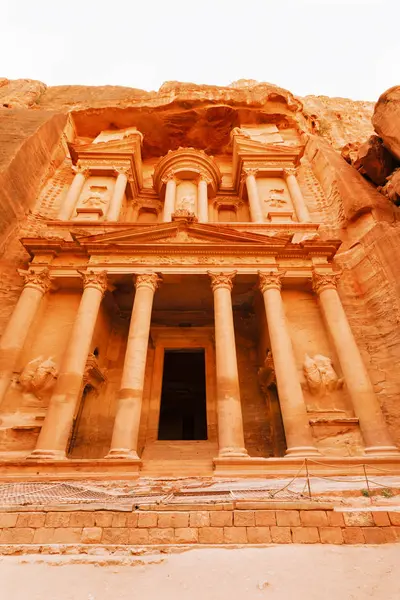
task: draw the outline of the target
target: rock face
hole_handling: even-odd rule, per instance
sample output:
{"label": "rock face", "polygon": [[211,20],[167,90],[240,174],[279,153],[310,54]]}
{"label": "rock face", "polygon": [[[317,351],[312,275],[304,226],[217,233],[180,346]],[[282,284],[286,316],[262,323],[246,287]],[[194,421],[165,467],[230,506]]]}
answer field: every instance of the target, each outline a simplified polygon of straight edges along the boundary
{"label": "rock face", "polygon": [[400,86],[394,86],[381,95],[375,107],[372,119],[372,122],[376,132],[382,139],[386,147],[399,162],[400,160]]}
{"label": "rock face", "polygon": [[381,139],[377,136],[373,135],[364,143],[359,146],[356,159],[354,160],[353,165],[358,171],[378,186],[384,185],[388,176],[390,175],[395,167],[396,163],[393,157],[385,147]]}

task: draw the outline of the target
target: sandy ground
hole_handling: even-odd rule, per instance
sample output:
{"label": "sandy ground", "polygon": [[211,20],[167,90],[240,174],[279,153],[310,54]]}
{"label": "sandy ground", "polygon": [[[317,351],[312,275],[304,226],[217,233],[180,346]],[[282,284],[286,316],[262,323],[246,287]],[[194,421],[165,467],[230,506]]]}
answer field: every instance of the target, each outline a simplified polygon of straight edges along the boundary
{"label": "sandy ground", "polygon": [[[241,549],[196,549],[177,554],[158,554],[118,559],[132,564],[108,564],[104,557],[42,556],[2,557],[0,561],[0,600],[134,600],[173,599],[208,600],[255,600],[260,599],[303,600],[360,600],[369,599],[396,600],[400,598],[400,545],[360,547],[299,545]],[[74,564],[83,559],[87,564]]]}

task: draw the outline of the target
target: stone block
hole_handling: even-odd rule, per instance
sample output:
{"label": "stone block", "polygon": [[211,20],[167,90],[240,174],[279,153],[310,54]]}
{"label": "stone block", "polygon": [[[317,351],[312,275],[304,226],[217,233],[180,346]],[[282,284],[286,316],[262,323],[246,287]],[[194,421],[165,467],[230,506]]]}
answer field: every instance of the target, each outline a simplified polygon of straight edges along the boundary
{"label": "stone block", "polygon": [[55,528],[53,536],[53,543],[80,543],[81,540],[82,528],[74,527],[75,528],[69,527],[58,527],[60,528]]}
{"label": "stone block", "polygon": [[271,543],[271,535],[270,528],[266,526],[259,526],[254,527],[247,527],[247,538],[249,543],[259,544],[260,543]]}
{"label": "stone block", "polygon": [[344,542],[342,531],[341,527],[320,527],[319,529],[320,539],[321,543],[326,544],[343,544]]}
{"label": "stone block", "polygon": [[48,512],[46,516],[45,527],[62,528],[67,528],[69,525],[70,517],[71,513],[67,512]]}
{"label": "stone block", "polygon": [[112,523],[113,515],[113,513],[106,511],[100,511],[94,513],[95,525],[96,526],[104,528],[107,527],[111,527]]}
{"label": "stone block", "polygon": [[185,527],[183,528],[175,528],[175,542],[178,543],[190,544],[194,543],[198,543],[198,528],[191,528]]}
{"label": "stone block", "polygon": [[95,518],[93,512],[88,512],[82,511],[80,512],[72,512],[70,518],[69,523],[69,527],[95,527]]}
{"label": "stone block", "polygon": [[102,540],[101,540],[103,544],[123,545],[128,544],[130,530],[126,528],[114,528],[104,528],[103,531]]}
{"label": "stone block", "polygon": [[84,527],[82,531],[81,540],[82,543],[87,544],[100,543],[102,538],[103,529],[99,527]]}
{"label": "stone block", "polygon": [[19,513],[16,526],[19,527],[23,527],[42,528],[45,524],[46,514],[38,512],[36,513],[31,513],[27,512],[25,513]]}
{"label": "stone block", "polygon": [[138,526],[138,513],[136,512],[132,512],[134,513],[128,513],[126,517],[126,526],[130,528],[134,528]]}
{"label": "stone block", "polygon": [[365,543],[370,544],[381,544],[386,542],[385,534],[383,528],[377,527],[366,527],[362,529],[365,539]]}
{"label": "stone block", "polygon": [[210,525],[213,527],[228,527],[232,526],[233,522],[233,511],[211,511],[210,514]]}
{"label": "stone block", "polygon": [[388,527],[390,526],[390,522],[388,514],[386,511],[373,511],[372,514],[374,522],[374,524],[378,527]]}
{"label": "stone block", "polygon": [[192,527],[198,527],[200,528],[205,527],[209,527],[210,525],[210,513],[207,511],[198,511],[194,512],[190,512],[189,523],[191,528]]}
{"label": "stone block", "polygon": [[327,515],[325,511],[300,511],[300,519],[303,526],[321,527],[320,526],[324,527],[328,526],[328,522]]}
{"label": "stone block", "polygon": [[299,511],[283,510],[276,510],[276,517],[277,525],[282,527],[286,527],[290,526],[292,527],[296,527],[301,525]]}
{"label": "stone block", "polygon": [[255,515],[254,511],[242,510],[238,510],[240,511],[235,510],[234,513],[234,523],[235,527],[246,526],[255,526]]}
{"label": "stone block", "polygon": [[284,544],[288,543],[292,543],[291,531],[290,527],[271,526],[270,528],[271,538],[273,543],[277,543],[279,544],[284,543]]}
{"label": "stone block", "polygon": [[269,526],[276,525],[276,516],[275,511],[271,510],[260,510],[255,512],[255,522],[256,526],[259,526],[264,527]]}
{"label": "stone block", "polygon": [[293,543],[308,544],[319,543],[320,541],[319,532],[317,527],[314,527],[291,527],[292,537]]}
{"label": "stone block", "polygon": [[11,528],[16,526],[17,521],[18,517],[18,513],[0,513],[0,528]]}
{"label": "stone block", "polygon": [[174,528],[156,528],[151,528],[147,531],[149,531],[149,543],[156,544],[169,544],[174,543],[175,539],[174,532]]}
{"label": "stone block", "polygon": [[158,528],[187,528],[189,524],[189,513],[181,512],[173,512],[169,513],[168,512],[164,513],[159,513],[158,518]]}
{"label": "stone block", "polygon": [[129,530],[129,544],[138,545],[148,544],[149,542],[149,531],[148,529],[140,528],[136,528],[138,529],[133,529]]}
{"label": "stone block", "polygon": [[238,526],[232,527],[224,527],[224,542],[228,544],[247,544],[247,534],[246,527]]}
{"label": "stone block", "polygon": [[367,511],[352,511],[350,512],[344,512],[343,514],[345,525],[348,527],[361,527],[374,526],[374,522],[373,517],[371,512]]}
{"label": "stone block", "polygon": [[327,515],[328,525],[331,527],[344,527],[345,523],[343,517],[343,513],[339,512],[331,511],[327,511]]}
{"label": "stone block", "polygon": [[0,543],[5,544],[29,544],[33,542],[33,539],[35,530],[32,528],[17,528],[14,527],[10,528],[5,528],[1,531],[0,538]]}
{"label": "stone block", "polygon": [[364,538],[363,531],[360,527],[346,527],[342,529],[344,544],[364,544],[365,540]]}
{"label": "stone block", "polygon": [[41,528],[35,529],[34,533],[33,542],[35,544],[52,544],[54,539],[54,528],[45,527]]}
{"label": "stone block", "polygon": [[121,512],[114,512],[112,518],[112,527],[121,528],[122,528],[126,527],[127,523],[127,513]]}
{"label": "stone block", "polygon": [[400,526],[399,528],[395,527],[383,527],[382,530],[384,532],[385,540],[388,543],[392,543],[396,542],[400,540]]}
{"label": "stone block", "polygon": [[144,528],[157,527],[157,521],[158,517],[157,513],[153,512],[139,512],[138,515],[138,525],[136,525],[140,528]]}
{"label": "stone block", "polygon": [[391,524],[395,526],[400,526],[400,511],[389,511],[388,514]]}
{"label": "stone block", "polygon": [[224,544],[224,528],[220,527],[201,527],[198,532],[199,536],[199,542],[203,544]]}

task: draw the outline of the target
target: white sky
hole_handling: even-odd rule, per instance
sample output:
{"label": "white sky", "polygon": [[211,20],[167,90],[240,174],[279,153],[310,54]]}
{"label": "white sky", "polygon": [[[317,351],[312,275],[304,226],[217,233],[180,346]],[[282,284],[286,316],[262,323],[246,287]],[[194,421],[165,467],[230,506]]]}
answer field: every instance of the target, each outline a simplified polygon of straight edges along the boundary
{"label": "white sky", "polygon": [[288,89],[297,95],[316,94],[374,100],[389,87],[400,83],[400,0],[275,0],[78,0],[3,0],[0,16],[0,77],[38,79],[49,85],[75,84],[90,85],[122,85],[156,91],[164,81],[173,80],[222,85],[244,78],[274,83]]}

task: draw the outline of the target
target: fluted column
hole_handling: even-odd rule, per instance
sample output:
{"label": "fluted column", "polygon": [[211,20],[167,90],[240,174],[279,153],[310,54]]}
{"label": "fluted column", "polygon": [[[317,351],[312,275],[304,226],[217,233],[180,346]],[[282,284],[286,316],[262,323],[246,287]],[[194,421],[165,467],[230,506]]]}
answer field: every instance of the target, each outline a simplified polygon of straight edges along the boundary
{"label": "fluted column", "polygon": [[259,169],[253,168],[245,168],[243,176],[245,180],[248,196],[249,202],[250,214],[252,222],[264,222],[261,206],[256,179],[256,175]]}
{"label": "fluted column", "polygon": [[128,179],[128,169],[120,168],[122,169],[117,169],[118,173],[116,180],[114,189],[110,203],[109,209],[107,213],[107,221],[118,221],[126,188]]}
{"label": "fluted column", "polygon": [[164,203],[163,220],[165,222],[170,222],[172,219],[172,215],[175,211],[176,189],[176,180],[173,172],[169,172],[163,179],[163,183],[166,183],[166,187]]}
{"label": "fluted column", "polygon": [[81,300],[68,342],[60,367],[59,374],[47,411],[44,423],[39,436],[35,450],[31,453],[30,458],[43,458],[60,459],[65,458],[67,445],[71,434],[75,413],[82,391],[82,382],[86,364],[102,298],[106,290],[107,282],[106,271],[101,272],[89,272],[83,275],[83,282],[84,288]]}
{"label": "fluted column", "polygon": [[151,320],[152,306],[155,292],[160,282],[160,277],[154,273],[137,275],[135,285],[136,289],[131,318],[124,364],[110,451],[106,458],[138,458],[137,447],[141,413],[147,354]]}
{"label": "fluted column", "polygon": [[310,222],[310,215],[307,207],[302,193],[296,177],[296,168],[288,168],[284,170],[284,176],[289,192],[297,217],[299,222]]}
{"label": "fluted column", "polygon": [[244,441],[243,424],[237,361],[231,294],[235,273],[216,273],[208,272],[211,279],[211,285],[214,297],[215,341],[216,355],[217,400],[219,457],[247,457]]}
{"label": "fluted column", "polygon": [[318,295],[323,316],[333,342],[346,384],[360,427],[365,443],[365,453],[372,455],[379,455],[398,454],[399,450],[394,446],[389,434],[380,406],[353,334],[336,288],[339,274],[321,274],[314,272],[313,277],[313,288]]}
{"label": "fluted column", "polygon": [[317,455],[318,451],[314,445],[295,358],[291,340],[287,325],[281,291],[283,273],[273,272],[264,273],[259,271],[259,286],[263,295],[272,354],[274,363],[279,399],[287,446],[286,456],[308,456]]}
{"label": "fluted column", "polygon": [[202,174],[199,178],[198,183],[198,203],[197,201],[198,214],[197,214],[199,222],[206,223],[208,222],[208,180],[207,176]]}
{"label": "fluted column", "polygon": [[13,372],[19,358],[32,324],[36,316],[43,297],[49,290],[51,286],[51,282],[48,268],[36,273],[33,269],[23,274],[25,284],[17,303],[3,333],[0,343],[0,404],[3,399],[9,386]]}
{"label": "fluted column", "polygon": [[86,178],[88,174],[88,170],[81,167],[72,167],[75,173],[75,176],[69,188],[63,203],[60,209],[59,214],[59,220],[69,220],[73,214],[73,212],[77,203],[85,182]]}

